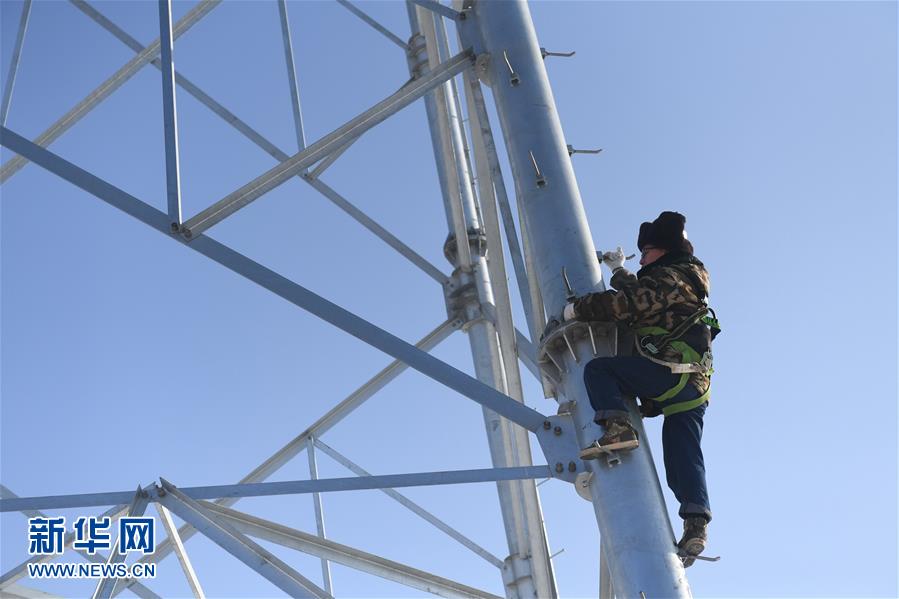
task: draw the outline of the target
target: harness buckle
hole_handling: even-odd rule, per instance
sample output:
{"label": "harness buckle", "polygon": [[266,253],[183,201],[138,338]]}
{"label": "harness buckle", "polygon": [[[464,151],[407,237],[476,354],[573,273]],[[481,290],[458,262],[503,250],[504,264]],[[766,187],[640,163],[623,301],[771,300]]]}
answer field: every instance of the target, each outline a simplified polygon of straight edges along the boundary
{"label": "harness buckle", "polygon": [[648,337],[645,337],[639,341],[642,348],[654,355],[659,353],[659,348],[650,341]]}

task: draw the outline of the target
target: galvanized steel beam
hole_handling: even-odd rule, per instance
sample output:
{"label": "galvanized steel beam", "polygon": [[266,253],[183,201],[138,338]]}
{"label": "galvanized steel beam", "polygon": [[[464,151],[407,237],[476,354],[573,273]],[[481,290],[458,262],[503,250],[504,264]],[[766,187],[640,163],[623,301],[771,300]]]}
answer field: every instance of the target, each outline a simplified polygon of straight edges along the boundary
{"label": "galvanized steel beam", "polygon": [[[59,555],[39,555],[33,557],[3,574],[0,578],[0,588],[4,593],[8,592],[10,587],[18,580],[28,575],[28,565],[49,562]],[[139,582],[135,582],[131,591],[144,599],[161,599],[155,593]],[[115,519],[124,514],[129,506],[119,505],[108,510],[99,516],[100,519],[107,517]],[[82,550],[74,550],[87,560],[96,563],[105,563],[106,561],[100,553],[90,554]],[[18,498],[19,496],[3,485],[0,485],[0,499],[13,498]],[[64,548],[69,549],[76,539],[74,531],[66,534],[63,541]],[[21,512],[28,517],[48,517],[40,511],[28,509]]]}
{"label": "galvanized steel beam", "polygon": [[272,522],[214,504],[202,502],[201,505],[218,520],[226,522],[242,533],[341,564],[347,567],[443,597],[457,597],[487,599],[500,599],[497,596],[394,561]]}
{"label": "galvanized steel beam", "polygon": [[[35,144],[45,148],[64,133],[153,59],[160,51],[160,40],[156,40],[128,62],[34,140]],[[178,38],[219,4],[222,0],[203,0],[173,26],[173,40]],[[22,156],[16,156],[0,167],[0,183],[5,181],[27,164],[28,160]]]}
{"label": "galvanized steel beam", "polygon": [[168,509],[162,503],[155,503],[157,510],[169,540],[173,548],[183,572],[195,599],[203,599],[205,595],[200,584],[188,555],[187,554],[180,536]]}
{"label": "galvanized steel beam", "polygon": [[305,149],[306,145],[299,91],[294,60],[293,49],[288,18],[286,0],[278,0],[278,4],[284,47],[288,81],[290,89],[295,132],[297,141],[298,151]]}
{"label": "galvanized steel beam", "polygon": [[334,204],[408,260],[440,284],[446,283],[448,277],[429,261],[416,252],[379,224],[368,216],[331,187],[319,179],[310,177],[304,177],[305,181]]}
{"label": "galvanized steel beam", "polygon": [[175,69],[173,59],[174,46],[172,32],[171,9],[171,0],[158,0],[160,28],[160,47],[163,101],[167,203],[167,212],[170,220],[177,224],[181,224],[181,206],[180,175],[176,95],[174,76]]}
{"label": "galvanized steel beam", "polygon": [[[184,495],[196,500],[206,499],[256,497],[364,490],[387,488],[446,485],[544,478],[551,475],[549,465],[520,467],[383,475],[360,478],[343,478],[255,483],[190,487],[184,487],[180,489]],[[128,498],[132,493],[128,491],[17,498],[1,500],[0,512],[19,511],[30,509],[60,509],[111,505]]]}
{"label": "galvanized steel beam", "polygon": [[21,13],[19,27],[9,68],[7,72],[7,77],[2,100],[2,104],[0,104],[0,124],[5,125],[6,123],[11,102],[13,89],[17,74],[19,63],[31,10],[32,0],[25,0]]}
{"label": "galvanized steel beam", "polygon": [[[496,567],[501,569],[504,562],[494,555],[405,496],[391,488],[382,488],[381,491],[420,517]],[[314,442],[316,446],[334,460],[358,476],[364,477],[373,476],[369,472],[321,440],[316,438]]]}
{"label": "galvanized steel beam", "polygon": [[403,40],[360,9],[346,0],[337,0],[338,3],[359,18],[400,47],[406,49],[406,44]]}
{"label": "galvanized steel beam", "polygon": [[278,558],[230,526],[211,516],[206,509],[166,480],[160,479],[161,488],[156,491],[156,501],[192,525],[200,532],[292,597],[304,597],[327,599],[330,595]]}
{"label": "galvanized steel beam", "polygon": [[410,2],[435,13],[439,15],[453,20],[457,20],[461,17],[461,13],[446,6],[435,0],[408,0]]}
{"label": "galvanized steel beam", "polygon": [[439,70],[405,85],[400,90],[285,161],[241,187],[185,222],[180,229],[185,238],[192,239],[207,229],[260,197],[340,147],[388,118],[434,88],[471,65],[471,54],[465,50]]}
{"label": "galvanized steel beam", "polygon": [[[142,489],[138,486],[127,512],[127,517],[139,517],[143,515],[149,502],[149,489]],[[104,578],[99,581],[91,599],[108,599],[114,590],[116,584],[117,578]],[[118,539],[111,547],[109,556],[106,562],[107,565],[122,563],[125,559],[126,555],[120,553],[118,549]]]}
{"label": "galvanized steel beam", "polygon": [[[334,426],[408,368],[406,364],[398,360],[393,362],[330,410],[302,433],[281,448],[240,480],[238,484],[264,481],[299,453],[305,450],[308,439],[315,435],[322,434]],[[424,351],[429,351],[435,347],[455,330],[453,323],[446,321],[426,336],[415,346]],[[142,562],[161,560],[171,553],[172,547],[167,539],[158,546],[155,554],[141,559]],[[185,524],[178,531],[183,541],[187,541],[196,531],[191,525]],[[217,504],[225,506],[234,505],[240,498],[216,499]]]}
{"label": "galvanized steel beam", "polygon": [[[316,178],[359,138],[357,137],[348,141],[319,162],[313,171],[307,174],[298,173],[298,176],[309,184],[342,210],[409,260],[438,282],[442,284],[447,278],[439,269],[402,242],[394,235],[364,213],[325,183]],[[185,88],[185,90],[242,133],[251,141],[264,150],[280,162],[288,161],[291,157],[191,82],[176,72],[176,82]],[[111,21],[83,0],[70,0],[76,7],[131,48],[136,50],[140,48],[139,43]],[[155,60],[151,63],[161,69],[159,61]]]}
{"label": "galvanized steel beam", "polygon": [[[404,341],[224,245],[206,236],[201,236],[186,245],[292,303],[367,343],[405,362],[420,372],[496,412],[532,432],[538,431],[545,420],[544,416]],[[10,150],[25,155],[48,170],[163,233],[170,236],[170,224],[166,216],[156,209],[4,127],[0,131],[0,142]]]}
{"label": "galvanized steel beam", "polygon": [[[316,523],[317,536],[321,539],[326,539],[324,517],[322,501],[320,493],[315,492],[312,497]],[[310,437],[307,441],[307,446],[306,450],[308,461],[311,481],[318,480],[318,469],[315,451],[315,439]],[[322,575],[323,583],[327,592],[333,595],[333,583],[331,573],[330,564],[327,559],[322,558],[321,563]]]}

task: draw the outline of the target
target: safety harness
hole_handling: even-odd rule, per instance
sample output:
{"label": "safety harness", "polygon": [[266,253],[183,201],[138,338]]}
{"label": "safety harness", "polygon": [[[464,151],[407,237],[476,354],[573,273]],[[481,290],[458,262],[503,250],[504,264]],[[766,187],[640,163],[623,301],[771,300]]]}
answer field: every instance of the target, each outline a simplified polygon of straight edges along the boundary
{"label": "safety harness", "polygon": [[[714,339],[721,330],[714,311],[707,305],[703,288],[697,285],[692,274],[687,269],[675,268],[686,276],[699,291],[698,296],[703,300],[703,306],[687,318],[671,331],[654,326],[636,329],[635,344],[637,351],[641,356],[655,363],[669,368],[673,374],[682,374],[677,384],[660,395],[649,400],[655,402],[664,402],[674,397],[681,392],[688,382],[691,373],[699,373],[709,376],[713,373],[711,347],[701,355],[681,338],[693,327],[701,324],[709,327],[710,341]],[[662,408],[662,413],[666,416],[690,410],[710,400],[710,387],[699,397],[690,401],[676,403]],[[681,354],[681,363],[669,362],[655,357],[668,346]]]}

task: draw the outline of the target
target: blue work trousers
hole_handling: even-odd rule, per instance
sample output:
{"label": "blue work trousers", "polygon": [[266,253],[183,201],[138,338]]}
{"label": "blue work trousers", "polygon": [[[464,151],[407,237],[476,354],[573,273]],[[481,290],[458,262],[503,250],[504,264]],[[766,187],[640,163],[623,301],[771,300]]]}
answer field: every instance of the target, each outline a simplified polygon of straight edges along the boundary
{"label": "blue work trousers", "polygon": [[[624,402],[624,396],[635,396],[646,402],[661,395],[678,383],[681,375],[671,373],[669,369],[639,356],[599,357],[588,363],[584,372],[585,385],[592,406],[596,412],[595,421],[602,425],[607,418],[619,417],[630,418]],[[680,504],[679,514],[683,518],[698,516],[711,520],[711,513],[707,490],[704,461],[701,446],[703,418],[708,403],[703,404],[690,410],[666,416],[663,424],[662,441],[667,483]],[[659,405],[666,406],[699,398],[700,392],[688,383],[676,396]]]}

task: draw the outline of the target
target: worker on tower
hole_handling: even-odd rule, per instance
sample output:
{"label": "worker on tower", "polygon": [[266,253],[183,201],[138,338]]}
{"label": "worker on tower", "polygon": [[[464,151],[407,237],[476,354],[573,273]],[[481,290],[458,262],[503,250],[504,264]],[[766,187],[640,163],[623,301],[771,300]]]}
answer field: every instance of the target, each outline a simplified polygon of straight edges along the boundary
{"label": "worker on tower", "polygon": [[584,380],[591,405],[596,411],[595,421],[604,428],[603,436],[581,451],[581,459],[594,459],[615,450],[629,450],[639,446],[638,436],[630,420],[624,396],[640,397],[640,412],[647,417],[665,414],[662,436],[664,459],[668,485],[680,503],[679,515],[684,519],[684,533],[678,545],[685,566],[689,566],[706,547],[707,525],[711,518],[701,441],[703,420],[710,394],[711,340],[718,331],[717,320],[706,304],[710,278],[703,264],[693,256],[693,247],[685,232],[685,216],[675,212],[662,212],[655,221],[642,223],[638,237],[641,269],[634,275],[624,268],[625,257],[621,248],[602,255],[602,261],[612,269],[611,286],[615,289],[576,298],[564,308],[564,320],[617,322],[626,326],[635,333],[635,354],[597,358],[585,365]]}

